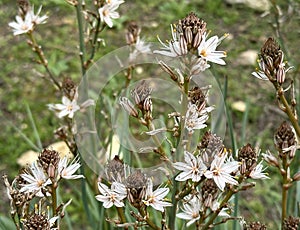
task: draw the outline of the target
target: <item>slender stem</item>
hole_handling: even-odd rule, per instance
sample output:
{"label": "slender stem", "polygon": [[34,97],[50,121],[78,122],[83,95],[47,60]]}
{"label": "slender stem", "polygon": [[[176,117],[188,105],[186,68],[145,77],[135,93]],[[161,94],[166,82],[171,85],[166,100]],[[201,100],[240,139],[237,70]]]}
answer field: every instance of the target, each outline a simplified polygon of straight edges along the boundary
{"label": "slender stem", "polygon": [[300,137],[300,127],[298,123],[297,119],[293,113],[293,112],[284,95],[284,93],[282,87],[279,87],[275,85],[276,90],[277,88],[278,95],[280,99],[280,100],[284,106],[284,110],[283,111],[288,115],[289,119],[291,122],[293,126],[298,137]]}
{"label": "slender stem", "polygon": [[85,63],[85,56],[86,56],[85,52],[84,35],[83,25],[82,12],[82,7],[81,2],[79,2],[75,5],[76,9],[76,13],[78,25],[79,35],[79,43],[80,55],[81,65],[82,75],[84,76],[86,72]]}
{"label": "slender stem", "polygon": [[55,78],[51,72],[48,66],[48,62],[44,55],[44,53],[40,45],[39,46],[35,39],[32,32],[31,32],[29,33],[28,34],[29,38],[31,42],[31,44],[29,44],[33,47],[33,51],[37,54],[39,58],[41,63],[44,67],[51,80],[58,89],[61,90],[61,87],[59,83]]}
{"label": "slender stem", "polygon": [[[124,211],[125,210],[121,207],[117,207],[117,209],[118,215],[121,221],[121,223],[126,223],[127,222],[126,219]],[[124,227],[124,229],[128,229],[128,227]]]}
{"label": "slender stem", "polygon": [[284,171],[283,175],[282,190],[282,227],[283,225],[284,219],[286,218],[287,212],[287,204],[288,192],[288,188],[287,184],[288,184],[287,172],[288,168],[287,163],[287,157],[285,154],[282,158],[282,163]]}
{"label": "slender stem", "polygon": [[87,69],[88,69],[89,66],[92,62],[96,51],[98,36],[99,32],[101,32],[105,27],[105,23],[104,26],[103,25],[100,31],[100,26],[101,22],[100,18],[97,18],[96,30],[95,31],[92,43],[92,48],[90,56],[86,63],[85,62],[84,68]]}
{"label": "slender stem", "polygon": [[[161,142],[156,135],[153,135],[152,137],[158,147],[158,152],[164,161],[168,161],[168,162],[170,161],[167,156],[164,150],[161,145],[162,145]],[[156,129],[155,128],[153,124],[150,119],[147,119],[147,126],[148,130],[152,131]]]}
{"label": "slender stem", "polygon": [[52,195],[51,193],[52,199],[52,215],[55,216],[56,216],[57,212],[56,208],[57,210],[57,182],[53,181],[52,184]]}
{"label": "slender stem", "polygon": [[[183,91],[184,94],[182,98],[182,102],[181,121],[180,134],[178,140],[178,145],[175,157],[175,160],[178,160],[178,157],[179,153],[182,153],[182,147],[181,143],[182,137],[184,133],[185,127],[185,120],[183,116],[184,114],[185,116],[188,101],[187,100],[188,91],[189,87],[189,79],[187,76],[184,82]],[[174,179],[173,180],[173,186],[172,201],[173,205],[171,209],[171,212],[169,217],[169,221],[170,229],[175,229],[176,214],[177,210],[178,198],[177,194],[178,192],[179,183]]]}
{"label": "slender stem", "polygon": [[[220,204],[218,209],[214,212],[208,221],[203,227],[202,230],[205,230],[210,228],[213,223],[213,222],[215,219],[219,214],[223,208],[224,206],[229,200],[232,196],[233,195],[239,191],[236,189],[232,189],[228,191],[223,200]],[[242,176],[238,179],[238,183],[240,184],[244,179],[244,177]]]}
{"label": "slender stem", "polygon": [[149,219],[149,217],[143,208],[139,207],[141,208],[138,208],[139,211],[143,218],[145,218],[145,219],[147,223],[151,228],[156,230],[160,230],[162,228],[160,228],[154,223]]}

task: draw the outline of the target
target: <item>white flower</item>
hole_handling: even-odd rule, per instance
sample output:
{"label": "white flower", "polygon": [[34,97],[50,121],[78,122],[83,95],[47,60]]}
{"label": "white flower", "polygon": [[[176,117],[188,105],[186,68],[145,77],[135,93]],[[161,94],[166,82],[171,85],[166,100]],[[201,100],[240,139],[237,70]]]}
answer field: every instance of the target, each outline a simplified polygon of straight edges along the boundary
{"label": "white flower", "polygon": [[146,199],[144,200],[143,201],[146,206],[151,206],[155,209],[159,211],[164,212],[164,207],[172,206],[172,204],[168,202],[163,201],[164,197],[168,194],[169,190],[169,188],[159,188],[154,191],[153,190],[153,184],[151,179],[148,179],[146,193]]}
{"label": "white flower", "polygon": [[44,172],[42,168],[38,166],[36,162],[34,162],[29,169],[30,169],[30,172],[29,173],[25,173],[20,175],[27,183],[22,185],[22,187],[20,190],[20,192],[26,192],[24,193],[31,192],[37,192],[36,196],[44,196],[42,192],[41,191],[42,188],[44,188],[52,183],[50,179],[48,177]]}
{"label": "white flower", "polygon": [[80,167],[81,166],[79,162],[77,161],[80,160],[75,158],[71,163],[72,164],[68,165],[68,157],[66,156],[63,158],[59,160],[57,171],[58,169],[58,174],[61,178],[68,179],[73,179],[84,178],[84,176],[82,175],[73,175]]}
{"label": "white flower", "polygon": [[208,120],[209,117],[206,112],[206,111],[199,113],[196,105],[190,103],[188,106],[188,108],[185,119],[185,128],[191,133],[192,133],[197,129],[202,129],[208,126],[204,123]]}
{"label": "white flower", "polygon": [[183,212],[176,214],[177,217],[182,219],[189,220],[187,224],[187,228],[188,227],[198,220],[200,219],[201,203],[201,202],[196,196],[192,196],[194,197],[188,201],[190,202],[186,203],[184,203],[183,206],[182,210]]}
{"label": "white flower", "polygon": [[124,2],[125,1],[120,1],[114,0],[116,1],[110,1],[110,3],[108,4],[106,4],[102,7],[98,9],[98,10],[102,23],[103,21],[111,28],[113,25],[112,19],[116,19],[120,17],[119,13],[117,12],[116,11],[120,4]]}
{"label": "white flower", "polygon": [[143,54],[151,53],[150,44],[145,42],[142,38],[141,40],[138,36],[136,43],[135,42],[135,47],[134,51],[130,53],[129,58],[129,62],[133,62],[138,56],[138,55]]}
{"label": "white flower", "polygon": [[268,175],[267,177],[266,175],[267,174],[262,172],[266,169],[263,169],[263,166],[261,161],[251,172],[249,176],[250,178],[257,179],[269,179]]}
{"label": "white flower", "polygon": [[48,104],[48,108],[51,110],[57,111],[57,115],[60,119],[61,118],[65,116],[68,116],[69,118],[73,118],[75,112],[79,110],[80,108],[81,107],[77,104],[77,100],[74,98],[72,101],[65,96],[63,96],[62,99],[62,104]]}
{"label": "white flower", "polygon": [[46,21],[48,18],[48,16],[46,15],[40,17],[39,15],[41,11],[42,7],[43,6],[40,6],[38,11],[35,15],[34,12],[34,7],[33,5],[32,10],[31,10],[26,14],[30,14],[31,18],[33,24],[37,25],[38,24],[42,24],[46,23]]}
{"label": "white flower", "polygon": [[22,34],[27,33],[34,30],[34,26],[38,24],[43,24],[45,23],[48,16],[45,15],[40,17],[39,15],[41,11],[42,7],[41,6],[36,14],[34,12],[34,7],[31,8],[26,14],[24,19],[23,20],[20,16],[16,16],[16,22],[13,22],[9,23],[9,26],[13,28],[13,33],[15,36],[18,35]]}
{"label": "white flower", "polygon": [[47,105],[50,110],[55,111],[57,116],[60,118],[65,117],[63,116],[67,116],[72,119],[75,113],[76,112],[81,109],[82,110],[89,106],[94,105],[94,100],[90,99],[86,100],[82,104],[78,105],[77,99],[78,101],[78,89],[76,89],[74,96],[74,97],[71,102],[71,100],[65,96],[62,97],[62,104],[49,104]]}
{"label": "white flower", "polygon": [[201,58],[195,58],[193,55],[192,60],[192,67],[190,71],[190,75],[195,75],[199,74],[199,73],[204,71],[210,67],[210,66],[205,59],[200,57]]}
{"label": "white flower", "polygon": [[110,190],[105,184],[104,184],[100,182],[98,184],[99,193],[100,191],[101,195],[97,195],[96,198],[99,201],[103,202],[103,207],[105,208],[109,208],[113,206],[114,205],[117,207],[123,207],[124,205],[123,201],[122,201],[127,195],[125,186],[122,184],[117,182],[113,182],[113,183]]}
{"label": "white flower", "polygon": [[181,162],[177,162],[172,165],[177,169],[182,171],[175,179],[175,180],[180,181],[185,181],[189,179],[192,179],[193,182],[199,182],[203,174],[206,169],[206,167],[200,157],[197,157],[197,158],[192,154],[187,151],[185,151],[184,154],[185,163]]}
{"label": "white flower", "polygon": [[166,44],[164,43],[158,38],[159,41],[162,45],[163,46],[162,50],[155,50],[154,53],[157,53],[165,56],[174,57],[182,56],[187,54],[188,52],[187,44],[183,34],[180,34],[178,39],[178,37],[177,32],[174,30],[172,25],[171,24],[172,37],[173,39]]}
{"label": "white flower", "polygon": [[205,177],[214,179],[215,182],[221,191],[223,191],[226,183],[237,185],[238,183],[230,174],[235,171],[239,168],[239,162],[235,161],[230,161],[225,163],[225,160],[227,156],[227,154],[222,155],[224,156],[220,156],[216,155],[211,165],[209,170],[204,173]]}
{"label": "white flower", "polygon": [[25,16],[24,21],[20,16],[16,16],[16,22],[10,22],[8,25],[13,28],[13,33],[15,36],[18,35],[26,33],[33,30],[34,26],[33,22],[32,21],[31,15],[28,12]]}
{"label": "white flower", "polygon": [[226,52],[222,51],[216,51],[217,46],[219,45],[222,38],[220,39],[216,36],[214,36],[206,40],[207,36],[205,33],[202,37],[202,40],[198,48],[198,52],[199,56],[208,61],[222,65],[224,65],[226,64],[224,60],[222,58],[226,57]]}

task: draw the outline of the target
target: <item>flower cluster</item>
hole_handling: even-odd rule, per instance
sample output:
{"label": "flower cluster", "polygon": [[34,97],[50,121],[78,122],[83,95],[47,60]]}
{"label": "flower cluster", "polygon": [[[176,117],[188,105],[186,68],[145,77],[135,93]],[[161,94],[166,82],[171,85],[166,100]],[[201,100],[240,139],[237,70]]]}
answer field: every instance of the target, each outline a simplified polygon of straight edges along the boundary
{"label": "flower cluster", "polygon": [[[66,206],[70,204],[71,200],[65,204],[62,203],[58,208],[56,198],[57,197],[56,190],[62,179],[73,179],[84,178],[84,175],[76,175],[75,173],[79,168],[81,166],[76,157],[72,162],[68,162],[67,156],[60,158],[57,151],[48,149],[44,149],[40,154],[37,161],[33,162],[28,168],[23,169],[19,175],[15,178],[11,184],[9,182],[6,176],[4,176],[4,182],[7,189],[7,193],[11,203],[11,212],[12,216],[17,215],[25,229],[34,229],[38,226],[41,226],[37,229],[52,229],[51,227],[59,217],[63,217]],[[53,217],[44,215],[46,209],[49,213],[49,208],[45,206],[50,204],[44,201],[48,199],[52,201],[52,205],[55,212],[52,213]],[[34,210],[33,213],[31,207],[39,207],[38,211]],[[50,195],[53,199],[49,199]]]}
{"label": "flower cluster", "polygon": [[287,72],[293,67],[290,67],[286,69],[284,59],[284,54],[280,47],[277,43],[273,38],[268,38],[266,42],[264,44],[261,49],[260,58],[258,62],[259,64],[259,68],[261,68],[257,71],[252,73],[252,75],[259,79],[264,80],[269,80],[272,82],[276,82],[280,84],[284,83],[286,76],[286,72]]}
{"label": "flower cluster", "polygon": [[[25,181],[21,186],[20,192],[31,193],[36,193],[37,196],[43,196],[49,192],[47,186],[51,184],[56,183],[62,179],[73,179],[84,178],[84,175],[74,175],[75,172],[80,168],[80,164],[78,158],[74,158],[72,162],[68,163],[68,157],[66,156],[63,158],[59,158],[59,154],[56,150],[44,149],[39,156],[39,159],[30,166],[24,173],[20,174],[20,177]],[[52,161],[56,158],[57,160]]]}
{"label": "flower cluster", "polygon": [[155,53],[170,57],[184,57],[189,54],[193,55],[189,63],[191,70],[191,74],[194,75],[205,70],[210,67],[209,62],[218,63],[216,64],[225,65],[226,63],[222,58],[226,57],[226,52],[222,51],[216,51],[217,47],[221,42],[227,35],[220,38],[215,36],[208,38],[208,34],[206,30],[206,23],[201,19],[197,17],[195,13],[190,13],[188,16],[178,22],[175,26],[175,28],[171,25],[172,38],[169,42],[165,43],[159,40],[163,47],[161,50],[153,51]]}
{"label": "flower cluster", "polygon": [[[143,209],[148,206],[150,206],[156,210],[164,212],[164,207],[172,206],[172,204],[168,202],[164,201],[165,198],[169,192],[169,188],[160,188],[154,189],[152,179],[147,176],[139,170],[129,173],[129,175],[126,175],[126,165],[116,156],[113,160],[108,163],[106,169],[106,174],[111,184],[110,188],[105,184],[101,182],[98,183],[98,187],[100,194],[96,196],[96,199],[101,202],[103,202],[103,207],[108,208],[112,207],[113,205],[117,207],[124,207],[124,199],[127,198],[130,204],[139,209]],[[115,169],[113,172],[112,168]]]}
{"label": "flower cluster", "polygon": [[182,172],[174,180],[181,181],[185,181],[190,179],[194,182],[199,182],[203,176],[209,179],[213,179],[216,184],[221,191],[223,191],[225,187],[226,183],[236,185],[239,183],[233,177],[232,173],[236,173],[240,165],[238,162],[228,157],[228,152],[223,150],[221,152],[215,153],[214,158],[210,165],[207,167],[204,163],[201,155],[195,156],[191,153],[186,150],[184,154],[185,158],[184,157],[185,162],[178,162],[174,163],[174,167]]}
{"label": "flower cluster", "polygon": [[49,17],[45,15],[43,16],[38,16],[41,12],[42,6],[40,6],[36,14],[34,12],[34,6],[29,6],[29,5],[25,8],[27,9],[20,7],[20,9],[21,15],[17,15],[16,17],[16,21],[12,22],[9,23],[9,26],[13,29],[13,33],[16,37],[16,35],[24,34],[32,32],[35,28],[36,25],[40,24],[44,24],[48,18]]}
{"label": "flower cluster", "polygon": [[49,104],[47,105],[50,110],[54,111],[59,118],[62,118],[66,116],[72,119],[77,111],[82,111],[89,106],[95,105],[94,104],[94,100],[90,99],[87,100],[80,104],[78,104],[78,89],[73,83],[71,87],[69,87],[70,85],[65,83],[66,82],[71,81],[69,80],[65,80],[63,85],[64,94],[65,94],[62,98],[62,104]]}
{"label": "flower cluster", "polygon": [[142,111],[143,117],[146,120],[151,118],[152,108],[152,101],[151,96],[152,88],[149,87],[147,82],[143,80],[131,91],[131,95],[134,100],[135,104],[135,106],[128,98],[124,97],[120,97],[119,99],[119,103],[126,112],[130,115],[137,118],[139,117],[139,113],[138,110]]}

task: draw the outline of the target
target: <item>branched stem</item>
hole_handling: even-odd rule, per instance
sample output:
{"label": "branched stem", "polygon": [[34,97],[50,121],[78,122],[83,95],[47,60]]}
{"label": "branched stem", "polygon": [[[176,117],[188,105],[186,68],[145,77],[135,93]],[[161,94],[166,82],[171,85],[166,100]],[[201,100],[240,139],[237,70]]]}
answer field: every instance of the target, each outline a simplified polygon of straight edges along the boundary
{"label": "branched stem", "polygon": [[[232,189],[228,191],[223,200],[220,204],[219,208],[214,212],[208,221],[203,227],[202,230],[205,230],[211,228],[211,226],[216,217],[217,217],[223,208],[227,203],[232,196],[233,195],[239,191],[236,189]],[[238,183],[240,184],[244,179],[244,177],[242,176],[238,179]]]}
{"label": "branched stem", "polygon": [[44,55],[44,53],[40,45],[39,46],[35,39],[32,32],[31,32],[29,33],[28,34],[31,43],[30,45],[32,46],[33,50],[38,56],[42,65],[43,65],[46,71],[50,78],[50,79],[56,87],[60,90],[61,90],[61,87],[59,83],[55,78],[51,72],[48,66],[48,62]]}
{"label": "branched stem", "polygon": [[151,221],[148,215],[143,208],[138,208],[139,211],[142,216],[146,221],[149,226],[153,229],[158,230],[162,229],[160,228],[156,225],[156,224]]}

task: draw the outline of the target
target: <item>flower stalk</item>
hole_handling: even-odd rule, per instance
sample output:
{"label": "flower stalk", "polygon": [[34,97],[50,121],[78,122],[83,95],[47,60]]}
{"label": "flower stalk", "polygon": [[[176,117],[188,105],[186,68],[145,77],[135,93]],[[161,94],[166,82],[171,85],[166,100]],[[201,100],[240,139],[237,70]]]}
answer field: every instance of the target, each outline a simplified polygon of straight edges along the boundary
{"label": "flower stalk", "polygon": [[43,51],[41,47],[36,41],[34,37],[33,32],[29,32],[27,33],[30,40],[30,46],[32,46],[33,50],[38,56],[40,60],[40,62],[44,67],[50,78],[50,79],[59,90],[61,90],[61,86],[57,80],[55,78],[51,72],[48,66],[48,62],[44,55]]}

